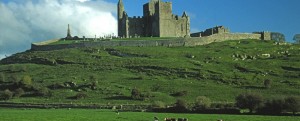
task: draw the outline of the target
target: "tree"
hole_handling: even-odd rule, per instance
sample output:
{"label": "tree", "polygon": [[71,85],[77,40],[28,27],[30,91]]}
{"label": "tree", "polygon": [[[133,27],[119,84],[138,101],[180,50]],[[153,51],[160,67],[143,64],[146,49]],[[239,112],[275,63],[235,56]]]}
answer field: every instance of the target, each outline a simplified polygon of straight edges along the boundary
{"label": "tree", "polygon": [[300,111],[300,98],[298,97],[291,96],[293,97],[289,97],[285,98],[285,107],[287,111],[289,111],[293,112],[293,115],[297,114],[295,113],[299,111]]}
{"label": "tree", "polygon": [[186,101],[181,99],[178,99],[176,102],[174,108],[173,106],[173,111],[178,112],[187,112],[188,110]]}
{"label": "tree", "polygon": [[208,98],[204,96],[198,96],[196,99],[195,105],[194,108],[196,110],[198,110],[210,108],[211,104],[211,100]]}
{"label": "tree", "polygon": [[134,88],[136,89],[132,89],[131,94],[131,98],[137,100],[141,99],[141,93],[138,89]]}
{"label": "tree", "polygon": [[296,34],[293,39],[294,40],[296,44],[300,44],[300,34]]}
{"label": "tree", "polygon": [[237,107],[241,108],[242,109],[249,109],[251,114],[252,112],[253,114],[253,111],[259,107],[263,101],[263,99],[261,95],[252,93],[244,93],[246,94],[241,94],[236,97],[236,103]]}
{"label": "tree", "polygon": [[8,89],[6,89],[6,90],[2,92],[1,97],[3,100],[8,100],[12,98],[13,94],[13,92],[12,92]]}
{"label": "tree", "polygon": [[272,84],[271,80],[267,79],[265,80],[264,81],[264,87],[267,88],[271,88],[271,82]]}
{"label": "tree", "polygon": [[282,113],[285,108],[285,103],[284,99],[278,98],[280,99],[277,99],[269,100],[265,102],[263,107],[261,107],[258,111],[259,113],[268,114],[278,114]]}

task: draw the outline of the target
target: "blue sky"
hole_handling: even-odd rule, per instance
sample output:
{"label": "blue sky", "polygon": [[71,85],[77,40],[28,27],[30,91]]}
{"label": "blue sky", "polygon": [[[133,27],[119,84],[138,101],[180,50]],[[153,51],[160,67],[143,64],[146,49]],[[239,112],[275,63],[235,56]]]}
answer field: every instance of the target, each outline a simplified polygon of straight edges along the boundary
{"label": "blue sky", "polygon": [[[66,36],[66,30],[67,24],[71,24],[71,30],[73,35],[92,37],[96,36],[103,36],[103,35],[117,32],[117,22],[116,18],[117,10],[117,4],[118,0],[0,0],[0,59],[6,55],[10,55],[15,53],[24,51],[30,48],[31,43],[57,38],[61,38]],[[179,15],[186,11],[191,18],[191,32],[201,31],[218,25],[222,25],[229,28],[233,32],[246,32],[263,31],[280,32],[285,34],[287,41],[292,42],[293,36],[300,33],[300,0],[164,0],[173,2],[173,13]],[[150,0],[123,0],[127,12],[129,16],[142,16],[142,6]]]}

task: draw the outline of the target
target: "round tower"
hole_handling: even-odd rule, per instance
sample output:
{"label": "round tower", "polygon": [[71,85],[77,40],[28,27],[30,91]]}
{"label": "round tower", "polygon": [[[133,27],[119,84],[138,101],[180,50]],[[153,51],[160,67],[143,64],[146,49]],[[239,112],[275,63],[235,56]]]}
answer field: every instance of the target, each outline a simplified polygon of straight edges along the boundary
{"label": "round tower", "polygon": [[122,28],[123,30],[122,25],[123,27],[122,23],[122,20],[124,16],[124,10],[125,12],[123,2],[122,0],[119,0],[118,5],[118,36],[121,37],[123,36]]}

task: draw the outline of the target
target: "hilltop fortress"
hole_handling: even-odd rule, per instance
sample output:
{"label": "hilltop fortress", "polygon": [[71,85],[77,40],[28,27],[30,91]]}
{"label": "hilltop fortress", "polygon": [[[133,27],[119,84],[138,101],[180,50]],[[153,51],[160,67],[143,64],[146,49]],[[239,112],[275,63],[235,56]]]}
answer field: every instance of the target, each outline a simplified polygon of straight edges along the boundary
{"label": "hilltop fortress", "polygon": [[[172,2],[164,2],[161,0],[150,0],[150,2],[143,5],[143,17],[128,17],[128,16],[124,8],[123,1],[119,0],[118,5],[118,36],[108,36],[97,38],[87,38],[86,39],[84,35],[81,39],[77,36],[72,37],[70,27],[68,24],[67,35],[65,38],[53,40],[46,41],[38,43],[33,43],[30,50],[39,50],[43,51],[69,48],[84,47],[91,47],[100,46],[104,47],[121,46],[137,46],[141,47],[148,46],[165,46],[169,47],[180,46],[192,46],[203,45],[208,44],[214,42],[219,42],[229,40],[254,39],[261,40],[274,40],[280,42],[285,41],[285,37],[283,34],[275,32],[265,32],[267,31],[248,33],[231,33],[229,28],[222,26],[218,26],[207,29],[203,31],[190,34],[190,18],[184,11],[181,17],[177,15],[172,14]],[[73,41],[73,42],[66,44],[68,42],[61,42],[62,44],[52,44],[60,41]],[[158,37],[172,37],[171,38],[163,40]],[[149,40],[141,37],[147,37],[153,39]],[[123,38],[139,38],[137,39],[125,39]],[[153,38],[151,37],[157,37],[159,38]],[[117,38],[117,41],[113,40]]]}
{"label": "hilltop fortress", "polygon": [[143,5],[143,17],[128,17],[128,16],[124,8],[124,6],[122,0],[119,0],[118,5],[118,36],[121,37],[125,38],[138,37],[182,37],[189,36],[190,34],[190,19],[186,12],[183,12],[183,14],[181,17],[172,13],[172,3],[170,2],[164,2],[160,0],[150,0],[150,2]]}

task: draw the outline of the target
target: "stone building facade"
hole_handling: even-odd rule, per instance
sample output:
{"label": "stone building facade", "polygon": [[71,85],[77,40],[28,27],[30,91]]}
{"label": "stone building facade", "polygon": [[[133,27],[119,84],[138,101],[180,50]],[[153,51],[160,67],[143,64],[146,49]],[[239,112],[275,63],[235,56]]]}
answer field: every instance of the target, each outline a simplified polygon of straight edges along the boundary
{"label": "stone building facade", "polygon": [[182,37],[189,36],[190,34],[190,19],[188,15],[187,15],[185,11],[182,16],[174,15],[172,12],[172,3],[170,2],[164,2],[161,0],[150,0],[150,2],[143,5],[143,16],[141,17],[129,17],[126,12],[124,8],[123,0],[119,0],[118,5],[118,36],[121,37],[127,38],[134,37]]}

